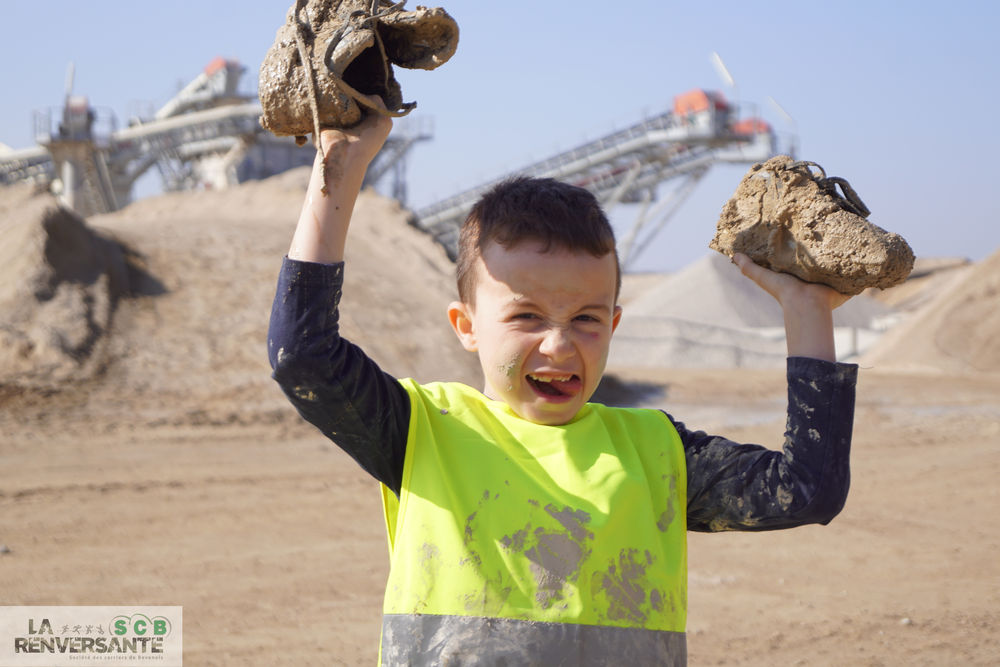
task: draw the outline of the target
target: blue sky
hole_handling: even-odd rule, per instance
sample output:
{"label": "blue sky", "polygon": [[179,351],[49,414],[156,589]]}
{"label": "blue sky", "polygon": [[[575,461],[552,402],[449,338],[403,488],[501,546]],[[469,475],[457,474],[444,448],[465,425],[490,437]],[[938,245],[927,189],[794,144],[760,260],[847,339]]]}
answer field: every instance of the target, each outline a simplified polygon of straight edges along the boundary
{"label": "blue sky", "polygon": [[[443,0],[441,4],[458,20],[462,32],[458,52],[450,62],[434,72],[397,71],[406,99],[420,102],[416,113],[433,119],[435,140],[416,146],[409,162],[410,204],[418,207],[672,107],[673,96],[693,88],[717,89],[733,97],[710,63],[709,54],[719,52],[736,80],[740,101],[760,104],[760,113],[781,131],[791,127],[766,100],[773,96],[794,119],[800,157],[821,163],[829,174],[847,177],[872,211],[870,220],[907,238],[918,255],[983,258],[1000,248],[997,196],[1000,146],[1000,55],[991,45],[1000,27],[1000,4],[981,2],[699,2],[649,0],[615,3]],[[60,106],[68,62],[75,62],[75,92],[88,95],[93,105],[113,111],[119,120],[158,108],[217,55],[239,60],[248,67],[243,89],[256,90],[256,71],[291,2],[178,0],[168,3],[104,0],[48,3],[43,16],[35,3],[0,0],[0,20],[7,57],[0,73],[0,142],[18,149],[32,144],[32,109]],[[719,211],[745,171],[744,166],[715,166],[636,266],[644,270],[674,270],[705,254]]]}

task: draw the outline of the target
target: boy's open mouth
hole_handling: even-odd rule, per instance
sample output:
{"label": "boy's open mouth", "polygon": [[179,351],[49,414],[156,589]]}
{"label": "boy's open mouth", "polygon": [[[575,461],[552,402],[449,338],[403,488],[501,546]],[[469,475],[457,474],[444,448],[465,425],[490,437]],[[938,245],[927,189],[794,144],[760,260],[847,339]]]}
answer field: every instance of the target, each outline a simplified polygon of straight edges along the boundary
{"label": "boy's open mouth", "polygon": [[557,397],[565,397],[574,395],[579,390],[580,380],[577,375],[553,376],[537,376],[529,373],[526,377],[529,384],[539,393],[546,396]]}

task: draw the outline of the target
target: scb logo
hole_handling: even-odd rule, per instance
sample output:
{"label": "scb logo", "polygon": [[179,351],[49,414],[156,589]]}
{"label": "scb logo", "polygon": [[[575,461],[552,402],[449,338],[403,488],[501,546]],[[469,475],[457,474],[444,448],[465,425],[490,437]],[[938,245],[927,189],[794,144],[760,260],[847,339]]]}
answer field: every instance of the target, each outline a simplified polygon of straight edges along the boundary
{"label": "scb logo", "polygon": [[158,637],[164,637],[169,635],[171,631],[171,625],[169,620],[162,616],[150,618],[146,615],[137,613],[131,616],[119,615],[112,619],[110,632],[114,635],[119,636],[133,635],[139,637],[147,636]]}

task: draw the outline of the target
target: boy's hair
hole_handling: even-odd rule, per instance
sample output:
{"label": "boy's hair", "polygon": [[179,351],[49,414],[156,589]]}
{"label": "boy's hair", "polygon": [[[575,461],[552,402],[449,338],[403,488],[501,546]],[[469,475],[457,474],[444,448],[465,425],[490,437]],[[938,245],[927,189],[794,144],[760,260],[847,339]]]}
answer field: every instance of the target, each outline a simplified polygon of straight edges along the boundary
{"label": "boy's hair", "polygon": [[549,178],[535,178],[521,176],[508,179],[496,185],[482,196],[465,219],[460,231],[456,272],[459,296],[462,302],[473,306],[476,280],[475,263],[490,242],[495,242],[507,249],[525,241],[539,241],[546,252],[554,247],[566,250],[587,252],[596,257],[602,257],[610,252],[615,258],[616,282],[615,300],[620,290],[621,276],[613,229],[595,197],[587,190]]}

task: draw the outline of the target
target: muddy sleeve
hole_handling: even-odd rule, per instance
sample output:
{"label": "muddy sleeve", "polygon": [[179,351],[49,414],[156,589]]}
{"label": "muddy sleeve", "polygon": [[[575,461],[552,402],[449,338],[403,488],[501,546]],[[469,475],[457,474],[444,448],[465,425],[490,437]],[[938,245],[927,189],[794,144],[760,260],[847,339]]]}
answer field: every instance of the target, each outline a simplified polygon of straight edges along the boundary
{"label": "muddy sleeve", "polygon": [[826,524],[837,515],[845,503],[850,481],[849,456],[853,424],[857,366],[793,356],[787,361],[788,403],[785,439],[781,452],[758,445],[736,443],[721,437],[687,429],[682,423],[674,421],[685,447],[688,477],[688,530],[708,532],[728,530],[755,531],[779,529],[814,523]]}
{"label": "muddy sleeve", "polygon": [[358,462],[363,469],[398,494],[401,482],[410,408],[408,396],[396,379],[385,372],[357,346],[339,335],[339,304],[342,292],[344,264],[321,264],[284,259],[280,273],[268,331],[268,351],[274,379],[301,415]]}

